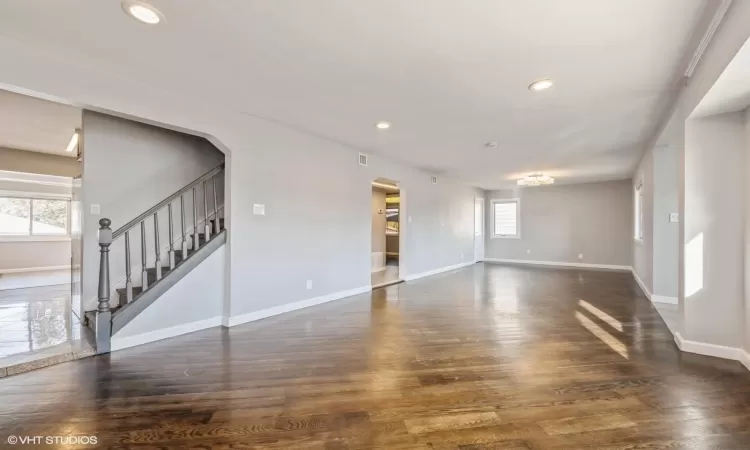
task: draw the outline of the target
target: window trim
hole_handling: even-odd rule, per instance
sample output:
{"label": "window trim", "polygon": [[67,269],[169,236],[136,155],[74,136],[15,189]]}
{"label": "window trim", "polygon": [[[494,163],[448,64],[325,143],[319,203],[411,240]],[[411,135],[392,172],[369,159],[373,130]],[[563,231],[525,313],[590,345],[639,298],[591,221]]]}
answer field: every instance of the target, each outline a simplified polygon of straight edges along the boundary
{"label": "window trim", "polygon": [[[71,219],[72,215],[72,196],[63,194],[42,193],[15,191],[0,190],[0,198],[27,199],[30,201],[30,206],[29,229],[28,234],[0,234],[0,242],[39,242],[70,241],[72,238]],[[34,200],[55,200],[67,202],[66,215],[66,234],[55,234],[33,233],[33,204]]]}
{"label": "window trim", "polygon": [[643,181],[639,180],[634,186],[634,201],[633,206],[634,220],[633,224],[634,228],[633,233],[633,238],[635,242],[641,244],[643,243],[644,229],[644,225],[643,214],[644,210]]}
{"label": "window trim", "polygon": [[[490,200],[491,210],[491,214],[489,215],[491,218],[491,233],[490,237],[493,239],[521,239],[521,198],[495,198]],[[515,203],[516,207],[516,234],[512,235],[508,235],[496,234],[495,225],[495,204],[499,203]]]}

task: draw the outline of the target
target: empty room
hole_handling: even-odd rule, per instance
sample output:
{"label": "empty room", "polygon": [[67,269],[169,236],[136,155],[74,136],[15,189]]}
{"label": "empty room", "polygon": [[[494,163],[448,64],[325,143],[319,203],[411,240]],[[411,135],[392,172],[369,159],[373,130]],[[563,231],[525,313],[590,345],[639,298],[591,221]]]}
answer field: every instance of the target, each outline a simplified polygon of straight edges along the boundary
{"label": "empty room", "polygon": [[[507,449],[750,449],[750,0],[475,0],[294,1],[290,0],[55,0],[0,1],[0,139],[24,123],[40,124],[51,116],[43,111],[21,116],[7,100],[20,98],[76,112],[78,121],[48,153],[76,164],[76,174],[19,175],[18,155],[41,154],[1,139],[0,178],[0,284],[24,277],[40,285],[63,269],[59,287],[25,286],[61,295],[65,306],[0,295],[0,347],[10,359],[0,359],[0,448]],[[65,242],[68,254],[51,263],[52,250],[28,244],[25,251],[5,250],[35,240]],[[86,349],[58,355],[36,345],[59,336]]]}

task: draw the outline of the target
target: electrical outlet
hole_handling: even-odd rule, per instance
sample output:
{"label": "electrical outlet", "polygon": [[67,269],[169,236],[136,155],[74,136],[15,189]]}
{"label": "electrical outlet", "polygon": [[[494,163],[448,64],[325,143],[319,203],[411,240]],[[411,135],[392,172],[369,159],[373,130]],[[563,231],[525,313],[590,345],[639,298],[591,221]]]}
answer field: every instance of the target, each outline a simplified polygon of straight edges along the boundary
{"label": "electrical outlet", "polygon": [[672,223],[678,223],[679,221],[679,213],[670,213],[669,216],[669,222]]}
{"label": "electrical outlet", "polygon": [[408,223],[411,223],[412,221],[412,217],[410,216],[408,216]]}
{"label": "electrical outlet", "polygon": [[464,255],[462,252],[461,257],[462,262],[464,259]]}
{"label": "electrical outlet", "polygon": [[313,285],[313,281],[311,280],[307,280],[306,283],[306,287],[308,290],[312,289]]}
{"label": "electrical outlet", "polygon": [[99,204],[91,204],[90,207],[90,214],[94,215],[98,215],[101,213]]}
{"label": "electrical outlet", "polygon": [[253,207],[253,214],[256,215],[265,215],[265,204],[254,204]]}
{"label": "electrical outlet", "polygon": [[531,250],[529,249],[527,249],[527,254],[531,254]]}
{"label": "electrical outlet", "polygon": [[584,255],[583,254],[579,254],[578,257],[578,259],[582,260],[584,257]]}

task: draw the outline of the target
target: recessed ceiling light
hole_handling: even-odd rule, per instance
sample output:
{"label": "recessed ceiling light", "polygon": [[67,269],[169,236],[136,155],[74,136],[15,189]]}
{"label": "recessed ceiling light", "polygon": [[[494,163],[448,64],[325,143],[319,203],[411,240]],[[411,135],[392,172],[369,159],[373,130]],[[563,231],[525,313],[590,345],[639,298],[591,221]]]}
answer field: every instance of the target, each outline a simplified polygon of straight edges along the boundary
{"label": "recessed ceiling light", "polygon": [[158,24],[165,18],[157,9],[150,5],[136,0],[126,0],[122,2],[122,9],[131,17],[143,23],[150,24]]}
{"label": "recessed ceiling light", "polygon": [[376,124],[376,128],[383,130],[385,129],[389,129],[391,126],[391,124],[389,122],[381,121]]}
{"label": "recessed ceiling light", "polygon": [[79,138],[79,133],[77,129],[72,136],[67,146],[65,151],[69,153],[74,151],[78,144]]}
{"label": "recessed ceiling light", "polygon": [[494,141],[491,141],[484,144],[485,148],[496,148],[498,145],[498,143]]}
{"label": "recessed ceiling light", "polygon": [[544,80],[540,80],[536,81],[529,86],[529,90],[534,91],[540,91],[545,90],[549,88],[554,84],[552,80],[548,79],[542,79]]}

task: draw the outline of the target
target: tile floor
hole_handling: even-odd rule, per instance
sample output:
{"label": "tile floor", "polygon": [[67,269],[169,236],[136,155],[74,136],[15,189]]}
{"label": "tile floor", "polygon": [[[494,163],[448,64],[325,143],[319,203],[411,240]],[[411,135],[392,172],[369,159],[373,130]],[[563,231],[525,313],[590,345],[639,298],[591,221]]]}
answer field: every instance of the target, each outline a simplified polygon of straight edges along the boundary
{"label": "tile floor", "polygon": [[0,376],[13,374],[39,367],[73,359],[79,356],[93,353],[89,337],[85,335],[84,328],[77,317],[72,313],[70,284],[5,290],[0,290]]}

